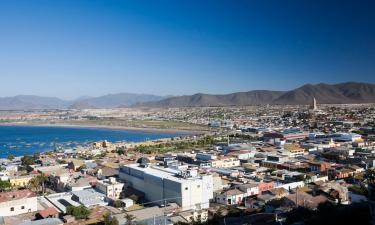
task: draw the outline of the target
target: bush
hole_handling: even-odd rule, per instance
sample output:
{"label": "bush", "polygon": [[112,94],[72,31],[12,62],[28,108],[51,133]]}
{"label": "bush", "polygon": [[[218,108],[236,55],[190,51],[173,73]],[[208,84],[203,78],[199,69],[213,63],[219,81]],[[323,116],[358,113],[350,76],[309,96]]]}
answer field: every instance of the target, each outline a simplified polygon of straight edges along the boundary
{"label": "bush", "polygon": [[116,208],[121,208],[123,206],[123,202],[120,200],[116,200],[115,202],[114,200],[113,206]]}
{"label": "bush", "polygon": [[353,185],[349,187],[348,186],[348,190],[356,194],[363,195],[367,196],[368,192],[367,188],[363,187],[364,186]]}
{"label": "bush", "polygon": [[8,181],[4,181],[0,180],[0,190],[2,191],[7,190],[11,188],[11,183]]}
{"label": "bush", "polygon": [[82,205],[77,207],[73,206],[68,206],[67,209],[67,214],[71,215],[75,217],[75,219],[87,219],[90,214],[90,210],[84,206]]}

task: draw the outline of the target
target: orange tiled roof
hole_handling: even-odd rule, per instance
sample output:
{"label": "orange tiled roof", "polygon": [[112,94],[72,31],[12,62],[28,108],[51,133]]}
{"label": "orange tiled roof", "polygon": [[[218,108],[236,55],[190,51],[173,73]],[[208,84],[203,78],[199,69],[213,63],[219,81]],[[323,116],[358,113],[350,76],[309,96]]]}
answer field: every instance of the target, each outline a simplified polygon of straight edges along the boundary
{"label": "orange tiled roof", "polygon": [[50,216],[54,216],[60,213],[55,209],[56,208],[50,207],[43,210],[40,210],[39,213],[43,218],[46,218]]}

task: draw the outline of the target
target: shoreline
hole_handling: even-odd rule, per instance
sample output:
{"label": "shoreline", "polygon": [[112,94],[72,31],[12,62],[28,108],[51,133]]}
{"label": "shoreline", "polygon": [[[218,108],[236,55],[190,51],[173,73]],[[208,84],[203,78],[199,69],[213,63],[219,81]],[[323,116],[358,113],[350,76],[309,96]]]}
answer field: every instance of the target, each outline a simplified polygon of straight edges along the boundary
{"label": "shoreline", "polygon": [[[42,123],[8,122],[0,122],[0,126],[4,126],[15,127],[19,126],[40,127],[52,127],[71,128],[94,129],[102,129],[113,130],[126,131],[144,133],[149,133],[170,134],[175,136],[173,137],[186,137],[196,135],[204,134],[204,131],[194,131],[174,129],[168,129],[148,128],[126,127],[122,126],[118,126],[96,125],[84,125],[70,124],[58,123],[54,124],[48,123]],[[41,153],[50,152],[54,151],[52,149],[45,149],[45,150],[37,151]],[[18,155],[14,157],[22,157],[26,155],[32,155],[31,153],[30,154]],[[6,157],[0,157],[0,161],[8,158]],[[162,140],[160,139],[154,139],[157,140]],[[12,155],[11,153],[7,155]]]}
{"label": "shoreline", "polygon": [[89,128],[108,129],[117,130],[132,131],[148,133],[156,133],[173,134],[177,134],[182,136],[193,135],[198,135],[206,133],[205,131],[186,130],[178,129],[166,129],[152,128],[130,127],[119,126],[99,125],[81,125],[77,124],[53,123],[38,123],[16,122],[11,122],[7,123],[2,122],[4,123],[0,123],[0,126],[27,126],[54,127],[76,128]]}

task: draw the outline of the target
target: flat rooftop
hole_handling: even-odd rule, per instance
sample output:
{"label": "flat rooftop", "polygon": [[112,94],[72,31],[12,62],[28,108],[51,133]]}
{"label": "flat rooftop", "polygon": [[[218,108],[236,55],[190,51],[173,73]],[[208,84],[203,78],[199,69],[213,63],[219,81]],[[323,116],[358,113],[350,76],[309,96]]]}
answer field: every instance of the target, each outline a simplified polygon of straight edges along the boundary
{"label": "flat rooftop", "polygon": [[81,204],[73,200],[72,199],[73,194],[68,192],[65,192],[61,193],[53,194],[46,196],[47,201],[48,200],[56,207],[61,211],[65,213],[66,211],[66,207],[70,206],[70,205],[74,206],[78,206]]}
{"label": "flat rooftop", "polygon": [[164,168],[155,166],[141,167],[140,168],[139,164],[128,164],[130,165],[125,165],[125,167],[129,167],[132,169],[144,172],[144,173],[158,177],[165,179],[167,179],[180,183],[184,183],[193,180],[201,179],[201,176],[192,177],[186,178],[175,176],[181,171],[171,169],[169,168]]}

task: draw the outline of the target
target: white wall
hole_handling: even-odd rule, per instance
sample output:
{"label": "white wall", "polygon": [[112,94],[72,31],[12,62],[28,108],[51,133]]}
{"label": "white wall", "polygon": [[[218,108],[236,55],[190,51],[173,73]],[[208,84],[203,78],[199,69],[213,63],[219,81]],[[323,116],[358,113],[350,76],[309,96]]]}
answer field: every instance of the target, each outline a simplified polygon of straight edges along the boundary
{"label": "white wall", "polygon": [[289,191],[290,189],[294,189],[298,187],[304,187],[304,182],[302,181],[298,181],[300,182],[294,182],[290,183],[277,186],[275,187],[277,188],[281,188],[281,187]]}
{"label": "white wall", "polygon": [[[175,202],[181,206],[183,210],[194,209],[197,203],[202,208],[209,208],[209,200],[213,198],[213,181],[211,175],[202,177],[201,179],[197,178],[183,179],[185,178],[178,178],[182,180],[170,179],[167,177],[159,177],[159,176],[145,173],[141,174],[136,171],[137,177],[124,173],[120,172],[120,178],[126,181],[134,188],[145,193],[145,198],[149,201],[158,201],[164,199],[170,199],[169,202]],[[164,204],[164,202],[156,202],[156,204]]]}
{"label": "white wall", "polygon": [[[30,212],[34,212],[37,211],[37,197],[29,197],[31,198],[27,198],[10,201],[0,203],[0,215],[3,216],[13,216]],[[13,206],[14,211],[10,211]]]}

